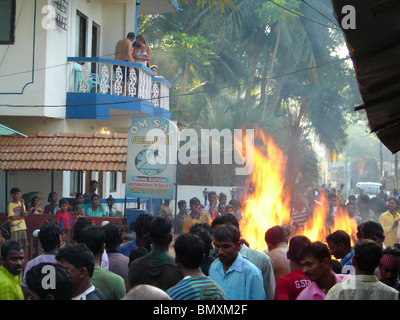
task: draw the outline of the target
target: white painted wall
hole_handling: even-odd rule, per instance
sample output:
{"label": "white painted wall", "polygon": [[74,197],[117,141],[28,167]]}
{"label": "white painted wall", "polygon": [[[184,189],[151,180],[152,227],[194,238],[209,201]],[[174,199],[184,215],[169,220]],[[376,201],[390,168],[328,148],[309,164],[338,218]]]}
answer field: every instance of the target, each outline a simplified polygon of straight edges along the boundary
{"label": "white painted wall", "polygon": [[[36,0],[36,16],[34,15],[35,7],[35,0],[18,0],[16,11],[17,20],[14,45],[0,45],[0,60],[2,64],[0,68],[0,93],[20,93],[26,84],[32,81],[32,73],[34,69],[34,78],[33,83],[26,86],[22,94],[14,94],[0,95],[0,115],[13,116],[24,116],[54,118],[65,119],[65,106],[67,86],[71,72],[71,65],[67,64],[67,58],[76,56],[76,14],[78,10],[87,17],[86,57],[91,57],[92,31],[93,22],[100,26],[100,34],[99,57],[114,59],[115,43],[126,36],[127,32],[135,30],[136,1],[132,0],[119,1],[85,0],[78,0],[70,1],[68,12],[68,31],[57,27],[53,29],[43,27],[43,22],[47,21],[47,11],[41,12],[45,7],[53,4],[53,0]],[[29,107],[11,107],[7,105],[29,105]],[[35,25],[36,32],[32,33]]]}

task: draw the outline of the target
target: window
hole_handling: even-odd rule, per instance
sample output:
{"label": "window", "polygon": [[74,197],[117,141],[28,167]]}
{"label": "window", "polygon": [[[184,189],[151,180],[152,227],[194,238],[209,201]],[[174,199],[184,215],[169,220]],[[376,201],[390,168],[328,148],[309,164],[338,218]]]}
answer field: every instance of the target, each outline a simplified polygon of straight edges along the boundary
{"label": "window", "polygon": [[[99,55],[99,48],[100,30],[100,26],[94,22],[93,21],[92,30],[92,40],[91,57],[98,57]],[[92,73],[97,73],[96,66],[97,68],[97,64],[96,63],[92,63],[91,70]]]}
{"label": "window", "polygon": [[1,0],[0,3],[0,44],[14,44],[15,40],[15,26],[16,4],[16,0]]}
{"label": "window", "polygon": [[113,192],[117,191],[117,172],[110,172],[110,192]]}
{"label": "window", "polygon": [[81,171],[71,171],[70,174],[70,196],[74,196],[79,192],[81,184],[82,178]]}
{"label": "window", "polygon": [[86,57],[86,51],[87,29],[87,17],[78,11],[77,10],[76,25],[76,45],[75,49],[76,57]]}

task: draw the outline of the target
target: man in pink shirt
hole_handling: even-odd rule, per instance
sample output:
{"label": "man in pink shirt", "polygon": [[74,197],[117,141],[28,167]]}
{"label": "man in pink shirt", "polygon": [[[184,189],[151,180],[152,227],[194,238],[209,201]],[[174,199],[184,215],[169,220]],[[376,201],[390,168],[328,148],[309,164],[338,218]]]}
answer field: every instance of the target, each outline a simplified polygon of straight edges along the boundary
{"label": "man in pink shirt", "polygon": [[312,242],[308,247],[306,247],[303,251],[301,262],[304,274],[312,281],[310,285],[303,290],[295,300],[324,300],[326,294],[334,284],[341,282],[345,278],[349,276],[345,274],[337,274],[332,271],[331,264],[331,255],[328,246],[321,242]]}

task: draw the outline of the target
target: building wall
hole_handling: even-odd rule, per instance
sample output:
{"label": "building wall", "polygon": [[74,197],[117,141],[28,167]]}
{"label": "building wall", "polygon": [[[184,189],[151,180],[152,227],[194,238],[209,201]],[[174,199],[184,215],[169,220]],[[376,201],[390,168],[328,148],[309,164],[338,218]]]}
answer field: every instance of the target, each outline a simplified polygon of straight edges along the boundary
{"label": "building wall", "polygon": [[[47,23],[52,14],[51,7],[54,1],[48,0],[17,0],[16,17],[15,43],[11,45],[0,45],[0,58],[3,62],[0,69],[0,115],[11,116],[24,116],[54,118],[65,119],[66,96],[72,76],[72,64],[67,64],[67,56],[76,57],[77,15],[77,10],[87,18],[86,43],[86,57],[92,57],[92,27],[94,23],[100,27],[99,49],[98,56],[113,59],[116,42],[126,36],[126,33],[135,29],[136,9],[136,2],[132,0],[120,1],[116,0],[112,1],[93,0],[87,1],[70,1],[67,14],[68,19],[67,30],[62,29]],[[28,106],[26,107],[8,107],[7,105]]]}

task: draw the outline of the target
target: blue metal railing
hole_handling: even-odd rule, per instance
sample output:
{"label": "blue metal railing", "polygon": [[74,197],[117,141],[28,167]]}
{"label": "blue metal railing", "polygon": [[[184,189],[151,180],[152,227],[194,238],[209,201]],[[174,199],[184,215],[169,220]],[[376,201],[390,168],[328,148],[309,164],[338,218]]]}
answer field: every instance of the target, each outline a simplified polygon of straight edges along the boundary
{"label": "blue metal railing", "polygon": [[68,57],[68,62],[72,64],[71,75],[69,82],[69,92],[78,93],[96,93],[132,97],[152,102],[153,106],[169,110],[169,89],[172,85],[165,79],[158,77],[154,77],[154,72],[142,64],[116,60],[100,58],[82,57]]}

